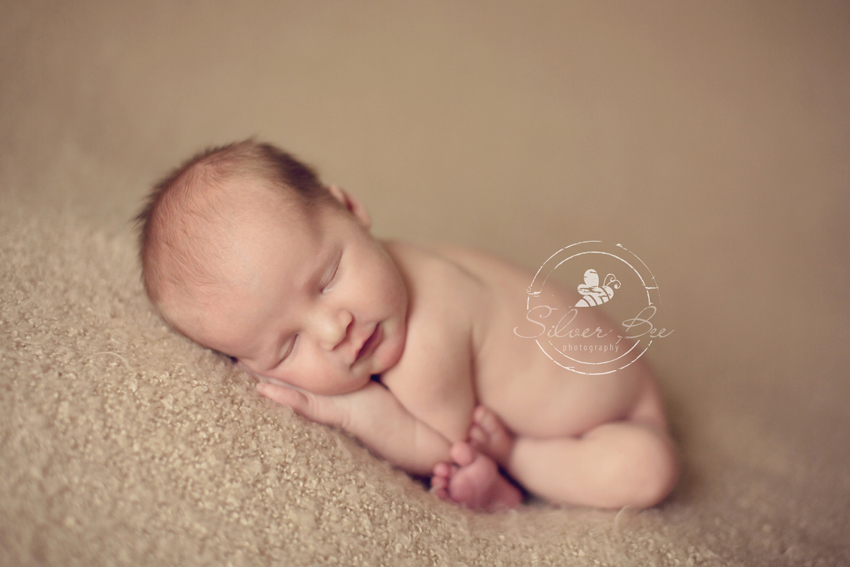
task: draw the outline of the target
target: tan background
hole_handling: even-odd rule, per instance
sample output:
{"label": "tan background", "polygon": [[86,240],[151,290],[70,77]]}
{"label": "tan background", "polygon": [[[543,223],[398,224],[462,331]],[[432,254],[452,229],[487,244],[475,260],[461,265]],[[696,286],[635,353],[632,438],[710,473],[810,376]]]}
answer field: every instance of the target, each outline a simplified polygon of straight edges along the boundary
{"label": "tan background", "polygon": [[[112,300],[111,345],[129,364],[135,378],[191,363],[196,352],[158,327],[138,293],[129,223],[149,185],[178,162],[203,147],[257,135],[287,148],[319,168],[325,181],[340,183],[367,203],[377,235],[419,241],[447,241],[487,249],[534,269],[564,245],[591,238],[623,243],[649,264],[661,287],[664,323],[676,331],[651,349],[687,466],[680,488],[666,507],[633,518],[634,527],[613,539],[596,537],[614,518],[574,511],[527,510],[511,521],[542,528],[517,535],[492,519],[477,532],[468,516],[430,501],[360,453],[347,457],[412,498],[433,538],[421,544],[432,549],[450,540],[442,559],[454,564],[458,549],[487,550],[491,559],[522,563],[535,552],[539,562],[710,562],[765,564],[850,561],[850,485],[847,452],[850,417],[848,268],[850,153],[850,8],[845,2],[419,2],[20,2],[0,0],[0,192],[4,238],[3,387],[6,416],[1,436],[7,480],[0,505],[22,520],[0,520],[0,543],[11,562],[124,557],[100,539],[73,539],[64,520],[39,515],[51,505],[45,486],[65,487],[65,505],[73,508],[76,485],[55,466],[36,483],[29,475],[33,447],[74,459],[74,450],[55,440],[11,443],[28,413],[50,412],[23,387],[24,376],[54,375],[45,392],[58,399],[66,385],[58,372],[89,356],[103,332],[91,332],[91,345],[60,350],[54,337],[38,349],[19,338],[38,329],[65,329],[69,308],[78,323],[90,297]],[[374,538],[336,535],[319,511],[311,523],[285,534],[304,562],[365,561],[377,549]],[[234,543],[185,532],[179,540],[198,554],[164,545],[130,560],[200,560],[199,546],[231,560]],[[319,494],[317,502],[335,501],[355,524],[364,516],[337,493]],[[155,349],[130,332],[141,324],[154,331],[158,360],[145,359]],[[397,563],[414,542],[390,535],[380,549],[395,549]],[[286,413],[276,416],[296,432],[316,430]],[[40,538],[72,542],[39,556]],[[204,360],[216,377],[231,376],[218,360]],[[458,524],[468,531],[457,540],[440,535]],[[555,525],[586,538],[560,540]],[[63,308],[74,289],[82,304]],[[122,514],[93,508],[91,518]],[[314,544],[330,538],[336,553]],[[269,552],[246,561],[276,561]]]}

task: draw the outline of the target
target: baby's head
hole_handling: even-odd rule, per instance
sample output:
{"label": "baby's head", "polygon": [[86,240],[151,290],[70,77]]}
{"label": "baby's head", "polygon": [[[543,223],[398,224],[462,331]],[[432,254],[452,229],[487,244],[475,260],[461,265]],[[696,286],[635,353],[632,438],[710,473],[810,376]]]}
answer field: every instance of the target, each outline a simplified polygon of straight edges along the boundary
{"label": "baby's head", "polygon": [[140,227],[142,274],[146,292],[160,313],[174,328],[200,344],[237,359],[243,367],[259,376],[323,394],[345,393],[363,387],[371,376],[392,367],[400,358],[406,336],[407,288],[395,263],[383,245],[369,234],[370,218],[359,202],[336,186],[324,187],[313,170],[274,146],[248,141],[206,151],[192,158],[156,186],[138,220]]}

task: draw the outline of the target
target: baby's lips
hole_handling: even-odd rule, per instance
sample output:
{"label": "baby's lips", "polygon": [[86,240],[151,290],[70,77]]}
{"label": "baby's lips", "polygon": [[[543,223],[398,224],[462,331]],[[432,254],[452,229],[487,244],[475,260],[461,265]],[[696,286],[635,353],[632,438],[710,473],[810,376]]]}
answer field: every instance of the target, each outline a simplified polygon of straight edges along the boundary
{"label": "baby's lips", "polygon": [[361,344],[356,354],[355,362],[367,356],[374,351],[375,347],[382,337],[382,334],[380,324],[377,324],[372,330],[369,336]]}

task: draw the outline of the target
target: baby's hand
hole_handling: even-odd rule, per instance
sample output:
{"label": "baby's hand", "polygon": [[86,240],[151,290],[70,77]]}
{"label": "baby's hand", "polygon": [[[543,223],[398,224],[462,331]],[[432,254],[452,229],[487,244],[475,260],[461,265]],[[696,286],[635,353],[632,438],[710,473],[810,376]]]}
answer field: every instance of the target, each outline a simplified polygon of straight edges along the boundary
{"label": "baby's hand", "polygon": [[277,403],[291,407],[301,415],[315,422],[340,427],[357,438],[367,447],[383,458],[404,469],[415,474],[429,474],[437,462],[448,460],[450,444],[441,434],[417,419],[404,408],[391,392],[377,382],[371,382],[362,388],[349,394],[330,396],[319,395],[275,384],[262,383],[257,385],[258,392]]}
{"label": "baby's hand", "polygon": [[362,393],[366,388],[344,395],[336,395],[332,396],[320,395],[279,385],[266,383],[259,383],[256,388],[260,394],[279,404],[290,407],[298,413],[309,420],[327,425],[339,427],[348,430],[353,410],[358,398],[362,397]]}

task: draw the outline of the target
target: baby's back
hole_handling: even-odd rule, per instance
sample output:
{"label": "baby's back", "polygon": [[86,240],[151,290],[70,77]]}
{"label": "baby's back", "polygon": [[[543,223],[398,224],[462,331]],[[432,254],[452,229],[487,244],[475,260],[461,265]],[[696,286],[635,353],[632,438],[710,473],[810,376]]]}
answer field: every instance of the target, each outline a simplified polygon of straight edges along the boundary
{"label": "baby's back", "polygon": [[[579,374],[559,366],[546,355],[533,337],[546,341],[546,333],[565,315],[575,308],[578,297],[555,285],[547,285],[547,308],[529,319],[527,309],[527,290],[533,280],[533,273],[498,258],[476,251],[456,247],[438,246],[433,251],[476,277],[487,292],[470,298],[466,303],[472,311],[471,320],[479,326],[478,336],[474,342],[474,369],[473,378],[478,401],[498,414],[506,425],[516,433],[531,436],[578,435],[602,423],[624,418],[633,407],[649,375],[642,362],[608,375],[592,376]],[[615,327],[599,310],[583,312],[583,324],[610,329]],[[581,339],[585,345],[591,339]]]}

